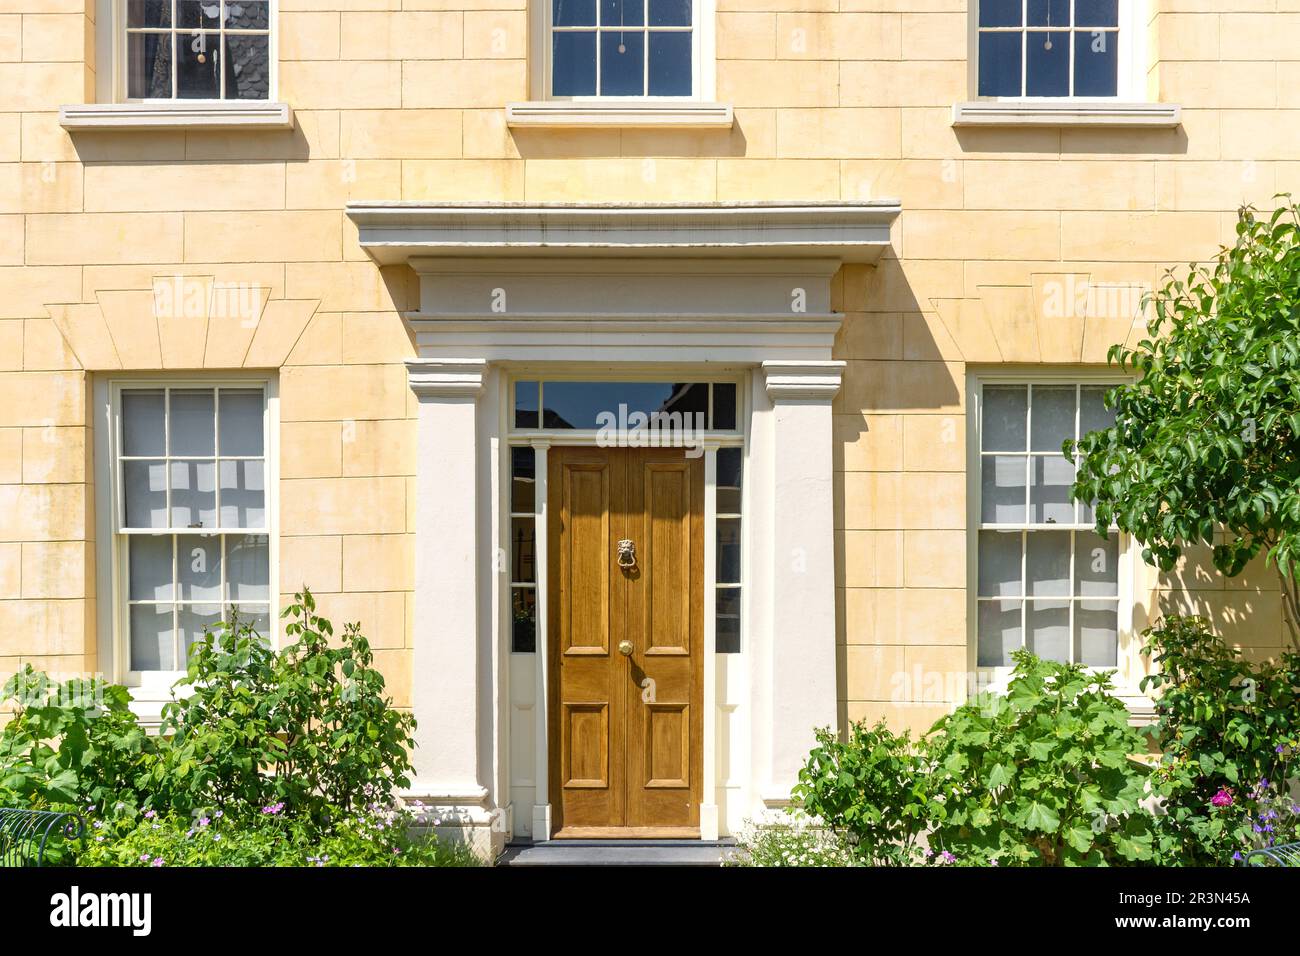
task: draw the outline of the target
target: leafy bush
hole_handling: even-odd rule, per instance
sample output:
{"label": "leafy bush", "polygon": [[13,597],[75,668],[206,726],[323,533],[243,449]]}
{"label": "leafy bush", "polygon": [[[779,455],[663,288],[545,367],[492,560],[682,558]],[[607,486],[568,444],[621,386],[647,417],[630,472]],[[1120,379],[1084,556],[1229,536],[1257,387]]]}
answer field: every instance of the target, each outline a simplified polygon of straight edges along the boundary
{"label": "leafy bush", "polygon": [[769,823],[748,826],[737,838],[738,849],[724,860],[724,866],[743,867],[848,867],[864,865],[843,837],[833,830],[801,822]]}
{"label": "leafy bush", "polygon": [[371,808],[348,814],[339,807],[333,828],[323,835],[314,829],[307,818],[288,815],[280,804],[272,804],[251,819],[237,820],[219,811],[196,811],[194,816],[160,815],[119,804],[108,817],[92,820],[77,860],[81,866],[133,867],[194,866],[212,867],[385,866],[475,866],[481,863],[465,846],[441,844],[432,839],[412,839],[411,832],[417,821],[411,811]]}
{"label": "leafy bush", "polygon": [[1300,740],[1300,653],[1283,653],[1279,663],[1252,664],[1210,631],[1207,623],[1198,618],[1170,617],[1145,632],[1144,654],[1153,658],[1158,673],[1143,679],[1142,688],[1157,690],[1155,736],[1162,756],[1156,779],[1165,812],[1159,820],[1161,862],[1191,865],[1229,865],[1237,853],[1254,841],[1260,800],[1251,796],[1263,782],[1285,782],[1295,770],[1296,741]]}
{"label": "leafy bush", "polygon": [[1006,695],[981,694],[939,721],[916,745],[882,727],[855,727],[845,743],[822,731],[795,790],[803,809],[846,837],[860,859],[872,865],[921,862],[969,865],[1102,865],[1148,861],[1153,853],[1149,814],[1140,809],[1147,774],[1131,757],[1145,749],[1123,703],[1109,694],[1109,678],[1072,665],[1049,662],[1024,651],[1015,653],[1015,669]]}
{"label": "leafy bush", "polygon": [[392,709],[367,640],[356,625],[346,626],[338,646],[332,646],[333,626],[315,613],[315,599],[305,590],[286,611],[286,634],[298,640],[277,654],[247,625],[231,622],[205,635],[191,650],[187,675],[177,685],[190,688],[188,697],[164,706],[162,732],[171,738],[154,773],[159,787],[166,790],[170,809],[184,813],[196,806],[218,806],[235,815],[252,815],[265,806],[284,801],[292,814],[306,814],[318,825],[326,825],[336,810],[353,811],[375,802],[392,803],[394,789],[409,785],[412,715]]}
{"label": "leafy bush", "polygon": [[[1300,798],[1293,789],[1288,790],[1285,784],[1279,786],[1268,780],[1263,780],[1252,789],[1248,797],[1253,809],[1247,817],[1251,832],[1250,844],[1245,851],[1238,851],[1232,858],[1234,862],[1242,862],[1245,854],[1251,850],[1300,843]],[[1300,748],[1293,746],[1289,749],[1294,753]]]}
{"label": "leafy bush", "polygon": [[926,827],[926,778],[923,758],[913,747],[908,734],[894,735],[881,721],[871,728],[862,723],[852,725],[844,742],[827,729],[817,730],[817,744],[801,771],[793,795],[803,810],[850,836],[856,854],[870,866],[901,865],[916,861],[920,852],[917,840]]}
{"label": "leafy bush", "polygon": [[134,799],[157,759],[157,740],[146,735],[129,708],[130,696],[125,688],[90,679],[75,679],[61,684],[28,666],[5,682],[0,699],[15,704],[15,713],[0,733],[0,805],[30,807],[34,809],[66,808],[80,811],[124,797]]}
{"label": "leafy bush", "polygon": [[960,864],[1103,865],[1151,860],[1153,851],[1149,815],[1140,809],[1147,773],[1130,758],[1146,749],[1139,733],[1129,726],[1129,714],[1122,701],[1110,695],[1109,675],[1090,673],[1081,666],[1044,661],[1023,650],[1014,654],[1015,670],[1006,695],[982,694],[939,721],[928,735],[930,846],[953,855]]}

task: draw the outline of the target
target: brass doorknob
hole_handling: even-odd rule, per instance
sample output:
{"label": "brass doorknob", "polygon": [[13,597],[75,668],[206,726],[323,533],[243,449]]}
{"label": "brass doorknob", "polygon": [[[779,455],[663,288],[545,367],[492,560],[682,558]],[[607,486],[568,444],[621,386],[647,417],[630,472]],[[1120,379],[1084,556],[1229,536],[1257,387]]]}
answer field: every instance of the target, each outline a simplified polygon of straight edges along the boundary
{"label": "brass doorknob", "polygon": [[625,656],[629,656],[633,653],[634,647],[633,643],[628,640],[622,640],[618,646],[618,651]]}

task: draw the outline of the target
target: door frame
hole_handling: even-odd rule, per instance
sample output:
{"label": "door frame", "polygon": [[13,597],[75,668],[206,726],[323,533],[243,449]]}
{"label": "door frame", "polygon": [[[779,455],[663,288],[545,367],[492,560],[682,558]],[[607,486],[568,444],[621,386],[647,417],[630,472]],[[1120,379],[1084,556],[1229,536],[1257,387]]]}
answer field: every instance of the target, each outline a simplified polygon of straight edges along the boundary
{"label": "door frame", "polygon": [[[512,366],[500,376],[500,433],[503,437],[496,510],[508,555],[511,514],[511,448],[530,447],[534,450],[535,616],[535,649],[532,655],[511,654],[511,583],[508,575],[498,577],[498,601],[507,657],[533,656],[532,753],[533,810],[530,830],[533,841],[551,839],[556,829],[552,818],[550,749],[553,719],[550,690],[551,644],[549,634],[549,452],[552,447],[597,447],[601,438],[595,430],[516,429],[513,420],[515,382],[538,380],[591,380],[628,382],[683,380],[737,385],[736,429],[727,431],[707,430],[702,441],[704,462],[703,523],[704,598],[702,640],[702,774],[699,839],[718,839],[723,825],[717,801],[719,782],[718,709],[719,657],[742,658],[747,654],[751,563],[742,543],[740,654],[719,655],[716,651],[716,617],[717,453],[722,447],[742,450],[742,537],[750,520],[748,466],[752,376],[747,366],[694,365],[610,367],[576,363],[542,363]],[[619,828],[591,836],[681,838],[695,833]],[[502,735],[511,748],[518,744],[511,727]],[[507,679],[522,677],[521,668],[506,667]],[[742,722],[743,744],[748,745],[748,722]],[[506,712],[514,717],[508,688]],[[743,664],[733,669],[743,676]],[[512,757],[506,753],[507,771]]]}

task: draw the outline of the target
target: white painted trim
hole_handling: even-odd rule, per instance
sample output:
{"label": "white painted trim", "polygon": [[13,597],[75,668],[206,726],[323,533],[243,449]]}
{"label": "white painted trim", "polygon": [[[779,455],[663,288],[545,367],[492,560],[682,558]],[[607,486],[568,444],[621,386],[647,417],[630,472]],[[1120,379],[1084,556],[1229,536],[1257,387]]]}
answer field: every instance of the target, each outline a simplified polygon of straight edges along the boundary
{"label": "white painted trim", "polygon": [[814,257],[852,262],[875,262],[890,243],[890,226],[902,210],[897,200],[854,201],[616,204],[432,203],[418,201],[348,202],[345,212],[358,228],[360,245],[380,264],[394,264],[425,256],[489,256],[494,257],[558,255],[583,256],[681,255]]}
{"label": "white painted trim", "polygon": [[59,107],[59,123],[66,131],[75,132],[103,130],[120,131],[172,129],[198,129],[215,130],[260,129],[287,130],[295,126],[292,111],[287,103],[259,101],[190,101],[178,100],[122,103],[72,104]]}
{"label": "white painted trim", "polygon": [[[716,641],[717,575],[716,567],[717,555],[717,453],[719,445],[716,441],[706,440],[704,444],[704,529],[703,636],[703,648],[702,776],[700,819],[700,835],[702,840],[716,840],[719,835],[719,812],[717,800],[717,645]],[[742,407],[740,389],[738,385],[737,405]]]}
{"label": "white painted trim", "polygon": [[[532,833],[534,840],[550,839],[552,815],[549,794],[549,705],[548,692],[549,670],[549,599],[548,546],[549,494],[548,479],[550,438],[538,437],[529,442],[534,450],[534,488],[536,520],[535,533],[535,661],[534,748],[535,799],[532,816]],[[512,383],[507,377],[503,382],[507,396],[502,408],[508,421],[513,415]],[[508,496],[505,508],[509,509]]]}
{"label": "white painted trim", "polygon": [[981,100],[957,103],[953,105],[952,126],[957,127],[1013,127],[1017,126],[1174,128],[1181,125],[1181,106],[1177,104],[1151,103],[1124,103],[1106,100]]}
{"label": "white painted trim", "polygon": [[510,103],[506,107],[506,124],[513,128],[665,128],[730,129],[735,123],[731,104],[704,102],[675,103],[652,100],[577,102],[569,101],[537,101]]}

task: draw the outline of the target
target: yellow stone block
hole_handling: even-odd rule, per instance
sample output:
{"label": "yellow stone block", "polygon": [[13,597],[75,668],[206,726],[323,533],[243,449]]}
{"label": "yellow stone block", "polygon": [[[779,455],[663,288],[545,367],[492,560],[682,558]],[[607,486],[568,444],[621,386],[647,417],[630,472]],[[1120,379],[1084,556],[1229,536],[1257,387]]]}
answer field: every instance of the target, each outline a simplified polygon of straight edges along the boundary
{"label": "yellow stone block", "polygon": [[22,457],[23,431],[19,428],[0,428],[0,485],[17,484],[22,483]]}
{"label": "yellow stone block", "polygon": [[91,545],[80,541],[67,542],[27,542],[22,545],[22,598],[30,599],[88,598],[89,574],[92,560]]}
{"label": "yellow stone block", "polygon": [[202,163],[163,163],[144,165],[90,165],[85,168],[86,211],[124,211],[251,210],[279,209],[284,207],[285,185],[285,166],[279,163],[258,163],[254,175],[248,166],[206,162]]}
{"label": "yellow stone block", "polygon": [[82,207],[82,167],[76,164],[55,162],[39,163],[7,163],[0,166],[0,213],[47,213],[80,211]]}
{"label": "yellow stone block", "polygon": [[827,107],[839,104],[839,79],[838,64],[828,61],[781,61],[729,60],[717,64],[717,93],[720,100],[742,107]]}
{"label": "yellow stone block", "polygon": [[86,380],[83,372],[24,372],[0,375],[0,427],[13,426],[84,425],[86,412]]}
{"label": "yellow stone block", "polygon": [[349,476],[393,476],[414,475],[416,471],[416,422],[409,420],[390,421],[360,421],[344,423],[341,436],[342,448],[342,474]]}
{"label": "yellow stone block", "polygon": [[333,594],[313,592],[318,604],[317,613],[331,621],[334,626],[336,640],[346,624],[359,624],[361,632],[375,649],[398,649],[404,646],[405,617],[404,596],[401,592],[349,592]]}
{"label": "yellow stone block", "polygon": [[414,553],[414,536],[403,534],[345,535],[342,540],[343,587],[349,592],[368,591],[392,591],[409,590],[413,585]]}
{"label": "yellow stone block", "polygon": [[344,427],[354,427],[353,423],[327,422],[297,422],[285,421],[280,426],[280,475],[282,479],[338,477],[342,475],[342,450],[341,437]]}
{"label": "yellow stone block", "polygon": [[89,529],[86,486],[78,484],[52,484],[48,485],[0,485],[0,541],[41,541],[86,539]]}
{"label": "yellow stone block", "polygon": [[304,109],[397,109],[402,107],[402,64],[398,61],[373,61],[340,60],[336,61],[293,61],[280,63],[280,98]]}
{"label": "yellow stone block", "polygon": [[318,12],[292,11],[283,8],[277,17],[280,62],[307,60],[333,60],[338,58],[340,53],[340,13],[334,11]]}
{"label": "yellow stone block", "polygon": [[342,537],[313,535],[309,536],[282,536],[279,541],[280,588],[284,601],[305,586],[316,592],[337,592],[342,590]]}
{"label": "yellow stone block", "polygon": [[282,533],[287,534],[361,534],[402,532],[405,528],[405,481],[400,478],[287,479],[281,482]]}
{"label": "yellow stone block", "polygon": [[94,64],[94,23],[82,12],[72,13],[26,13],[22,19],[22,49],[23,59],[30,62],[73,62]]}
{"label": "yellow stone block", "polygon": [[966,435],[964,418],[957,415],[902,415],[903,431],[903,468],[908,471],[947,471],[964,473],[966,465]]}
{"label": "yellow stone block", "polygon": [[182,216],[178,213],[132,213],[51,214],[26,216],[26,240],[27,262],[37,265],[117,264],[179,261],[182,250]]}
{"label": "yellow stone block", "polygon": [[341,58],[349,61],[372,60],[460,60],[463,54],[463,33],[464,15],[460,12],[426,12],[350,11],[342,13],[342,29]]}
{"label": "yellow stone block", "polygon": [[733,160],[725,159],[717,163],[717,197],[719,201],[760,200],[826,200],[840,198],[839,165],[835,160],[817,159]]}
{"label": "yellow stone block", "polygon": [[340,160],[330,160],[291,165],[288,170],[287,205],[290,209],[338,209],[350,201],[358,199],[377,200],[389,200],[401,198],[401,164],[396,160],[357,160],[348,158]]}
{"label": "yellow stone block", "polygon": [[904,533],[904,584],[910,588],[960,588],[965,586],[966,574],[966,531],[944,530],[909,530]]}
{"label": "yellow stone block", "polygon": [[83,482],[87,480],[88,462],[87,429],[83,427],[59,427],[51,426],[23,429],[23,481],[28,484]]}
{"label": "yellow stone block", "polygon": [[342,363],[342,327],[341,316],[336,313],[317,312],[307,324],[285,361],[285,365],[336,365]]}
{"label": "yellow stone block", "polygon": [[522,60],[485,59],[477,60],[408,60],[402,62],[401,96],[403,106],[418,108],[475,108],[504,107],[507,102],[526,100],[528,92],[526,62]]}
{"label": "yellow stone block", "polygon": [[343,355],[344,361],[350,364],[380,364],[414,358],[417,354],[413,332],[400,315],[395,313],[345,313],[342,317]]}
{"label": "yellow stone block", "polygon": [[306,262],[338,259],[341,253],[343,212],[333,211],[190,212],[185,214],[186,257],[195,262],[210,259],[233,261],[253,260]]}
{"label": "yellow stone block", "polygon": [[0,600],[0,656],[67,655],[80,654],[86,650],[89,636],[86,627],[85,602],[80,600]]}
{"label": "yellow stone block", "polygon": [[464,57],[468,60],[498,58],[524,60],[527,56],[528,22],[525,10],[467,10],[464,15]]}
{"label": "yellow stone block", "polygon": [[[385,110],[350,110],[342,112],[340,118],[340,152],[343,157],[354,159],[406,159],[451,158],[461,156],[462,112],[454,109],[407,110],[398,112]],[[498,109],[494,114],[504,115]]]}
{"label": "yellow stone block", "polygon": [[[17,542],[0,544],[0,600],[18,599],[21,595],[22,563],[21,557],[22,545]],[[3,433],[0,433],[0,449],[2,451]]]}
{"label": "yellow stone block", "polygon": [[719,60],[750,59],[759,60],[771,60],[776,58],[776,26],[777,14],[770,12],[727,12],[718,14],[716,31],[717,45],[716,55]]}
{"label": "yellow stone block", "polygon": [[776,27],[776,58],[781,59],[828,60],[898,60],[900,52],[900,25],[898,15],[893,13],[834,13],[801,11],[778,13]]}

